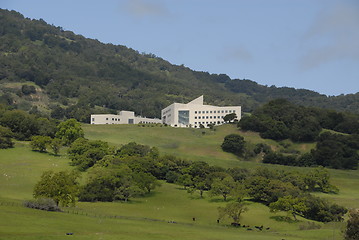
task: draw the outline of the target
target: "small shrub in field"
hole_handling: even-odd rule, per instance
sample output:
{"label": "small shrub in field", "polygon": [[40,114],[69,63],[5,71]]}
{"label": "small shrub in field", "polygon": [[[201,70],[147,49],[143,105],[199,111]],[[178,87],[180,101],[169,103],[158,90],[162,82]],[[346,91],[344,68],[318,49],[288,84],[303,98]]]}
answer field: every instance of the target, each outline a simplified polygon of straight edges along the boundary
{"label": "small shrub in field", "polygon": [[56,204],[54,200],[50,198],[39,198],[37,199],[24,201],[24,205],[25,207],[37,209],[49,211],[60,211],[60,209]]}

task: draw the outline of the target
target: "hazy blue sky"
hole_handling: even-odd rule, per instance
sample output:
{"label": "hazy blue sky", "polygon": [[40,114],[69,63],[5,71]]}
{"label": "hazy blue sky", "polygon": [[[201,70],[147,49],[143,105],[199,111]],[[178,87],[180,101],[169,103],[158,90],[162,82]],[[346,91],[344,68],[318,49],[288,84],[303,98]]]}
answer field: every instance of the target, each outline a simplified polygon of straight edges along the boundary
{"label": "hazy blue sky", "polygon": [[261,84],[310,89],[329,95],[335,95],[359,92],[359,0],[103,0],[99,1],[85,0],[0,0],[0,8],[15,10],[30,18],[43,19],[47,22],[90,38],[95,38],[102,42],[124,45],[140,52],[152,53],[174,64],[183,64],[191,69],[213,73],[225,73],[232,78],[251,79]]}

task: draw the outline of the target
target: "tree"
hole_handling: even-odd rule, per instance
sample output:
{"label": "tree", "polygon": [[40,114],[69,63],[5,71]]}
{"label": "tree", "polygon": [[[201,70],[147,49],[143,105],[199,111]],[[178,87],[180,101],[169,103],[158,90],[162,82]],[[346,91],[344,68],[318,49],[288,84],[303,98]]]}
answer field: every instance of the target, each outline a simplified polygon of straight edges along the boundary
{"label": "tree", "polygon": [[26,95],[33,94],[37,93],[36,92],[36,91],[35,87],[31,85],[25,85],[27,84],[23,85],[22,84],[21,91],[22,93]]}
{"label": "tree", "polygon": [[240,156],[243,154],[245,146],[245,142],[243,137],[237,134],[230,134],[225,137],[223,142],[221,146],[222,150],[226,152],[234,153],[235,155]]}
{"label": "tree", "polygon": [[139,186],[134,179],[134,175],[130,168],[125,164],[117,166],[113,165],[106,167],[102,167],[96,166],[90,169],[89,174],[89,179],[85,186],[82,189],[79,196],[81,201],[112,201],[119,200],[127,202],[130,198],[145,194],[148,190],[146,191],[144,186]]}
{"label": "tree", "polygon": [[349,217],[345,231],[345,240],[355,240],[359,239],[359,211],[357,210],[353,210],[349,212]]}
{"label": "tree", "polygon": [[226,115],[223,117],[223,120],[226,122],[231,122],[237,118],[237,117],[236,113],[231,113]]}
{"label": "tree", "polygon": [[294,197],[290,195],[279,198],[277,201],[270,204],[269,207],[272,212],[279,211],[286,211],[288,214],[288,218],[291,214],[293,216],[295,221],[297,221],[296,215],[301,215],[309,209],[306,205],[304,200],[302,198]]}
{"label": "tree", "polygon": [[56,203],[56,205],[69,206],[70,204],[74,206],[77,200],[77,196],[79,192],[79,184],[77,180],[79,176],[78,172],[74,172],[61,171],[59,172],[47,171],[42,174],[39,182],[34,186],[33,196],[36,198],[44,197],[53,199]]}
{"label": "tree", "polygon": [[233,203],[229,203],[224,207],[219,207],[218,210],[219,214],[219,218],[221,219],[227,216],[228,217],[232,219],[234,224],[238,225],[239,223],[240,218],[241,214],[247,211],[248,210],[244,205],[243,203],[235,202],[231,202]]}
{"label": "tree", "polygon": [[235,182],[234,186],[231,191],[230,194],[232,196],[236,199],[237,202],[242,202],[244,198],[248,195],[248,190],[243,183],[239,182]]}
{"label": "tree", "polygon": [[161,185],[157,180],[152,174],[143,172],[139,172],[139,173],[134,174],[134,180],[139,188],[150,193],[151,191],[152,190]]}
{"label": "tree", "polygon": [[232,177],[226,177],[223,179],[218,179],[218,178],[214,180],[211,186],[210,195],[215,196],[220,195],[222,196],[224,201],[227,201],[227,198],[228,196],[231,192],[234,187],[235,183]]}
{"label": "tree", "polygon": [[11,138],[13,135],[12,131],[8,128],[6,127],[0,126],[0,149],[10,148],[14,146],[14,144],[11,139]]}
{"label": "tree", "polygon": [[308,172],[304,177],[304,181],[309,191],[315,191],[315,190],[326,193],[333,192],[339,192],[338,188],[330,184],[330,175],[328,170],[322,167],[318,167]]}
{"label": "tree", "polygon": [[17,139],[22,140],[27,140],[31,138],[31,136],[35,135],[39,135],[39,125],[34,115],[29,114],[21,110],[14,110],[10,111],[5,111],[5,112],[0,118],[0,124],[5,127],[7,127],[14,133],[14,137]]}
{"label": "tree", "polygon": [[203,192],[210,189],[210,185],[208,179],[202,178],[200,176],[196,176],[193,180],[193,190],[198,190],[200,194],[200,197],[203,198]]}
{"label": "tree", "polygon": [[70,119],[66,121],[61,123],[58,125],[58,129],[56,133],[56,137],[62,140],[64,145],[69,145],[77,139],[84,136],[84,132],[82,128],[81,129],[81,124],[75,119]]}
{"label": "tree", "polygon": [[56,138],[54,138],[51,142],[50,144],[51,148],[55,155],[59,155],[58,154],[60,150],[62,145],[62,141],[60,139]]}
{"label": "tree", "polygon": [[184,190],[185,189],[193,184],[192,178],[191,175],[187,174],[182,174],[184,175],[180,175],[177,180],[177,183],[182,185],[184,186]]}
{"label": "tree", "polygon": [[93,140],[93,141],[83,138],[77,138],[71,145],[68,150],[69,157],[71,160],[71,164],[78,167],[81,172],[91,167],[105,156],[113,153],[113,149],[108,146],[108,143],[100,140]]}
{"label": "tree", "polygon": [[47,145],[51,143],[51,138],[47,136],[33,136],[31,141],[30,143],[32,150],[37,151],[35,150],[42,152],[46,152],[47,148]]}

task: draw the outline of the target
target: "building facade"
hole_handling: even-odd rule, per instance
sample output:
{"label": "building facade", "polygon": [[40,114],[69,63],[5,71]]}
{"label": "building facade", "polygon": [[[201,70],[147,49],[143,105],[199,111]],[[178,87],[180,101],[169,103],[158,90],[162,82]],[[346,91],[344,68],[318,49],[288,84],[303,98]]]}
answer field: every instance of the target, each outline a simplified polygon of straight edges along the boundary
{"label": "building facade", "polygon": [[161,119],[155,119],[138,116],[135,116],[134,112],[130,111],[120,111],[118,115],[110,114],[97,114],[91,115],[91,124],[130,124],[149,123],[162,123]]}
{"label": "building facade", "polygon": [[161,113],[162,123],[176,127],[192,127],[197,128],[201,126],[207,127],[212,124],[215,125],[220,125],[224,123],[223,117],[228,114],[235,113],[239,121],[241,117],[241,106],[226,106],[222,107],[203,104],[203,96],[201,96],[186,104],[174,103],[167,107],[162,110]]}

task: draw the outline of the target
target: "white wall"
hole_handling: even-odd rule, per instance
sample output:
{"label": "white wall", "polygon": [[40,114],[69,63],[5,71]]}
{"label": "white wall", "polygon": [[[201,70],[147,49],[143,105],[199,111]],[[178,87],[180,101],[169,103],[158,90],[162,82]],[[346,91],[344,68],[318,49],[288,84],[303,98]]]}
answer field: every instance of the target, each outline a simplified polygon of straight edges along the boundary
{"label": "white wall", "polygon": [[[202,96],[198,98],[187,104],[183,104],[177,103],[172,104],[161,111],[162,122],[175,127],[196,127],[198,128],[202,123],[206,128],[208,124],[213,124],[218,125],[224,123],[223,117],[229,114],[234,112],[237,116],[237,120],[241,120],[241,106],[229,106],[221,107],[209,105],[203,105],[203,98]],[[185,125],[179,123],[178,111],[189,111],[189,124]]]}
{"label": "white wall", "polygon": [[134,112],[128,111],[123,111],[119,112],[119,115],[107,114],[97,114],[91,115],[91,124],[129,124],[148,123],[161,123],[161,119],[155,119],[143,117],[138,116],[137,118],[134,114]]}

